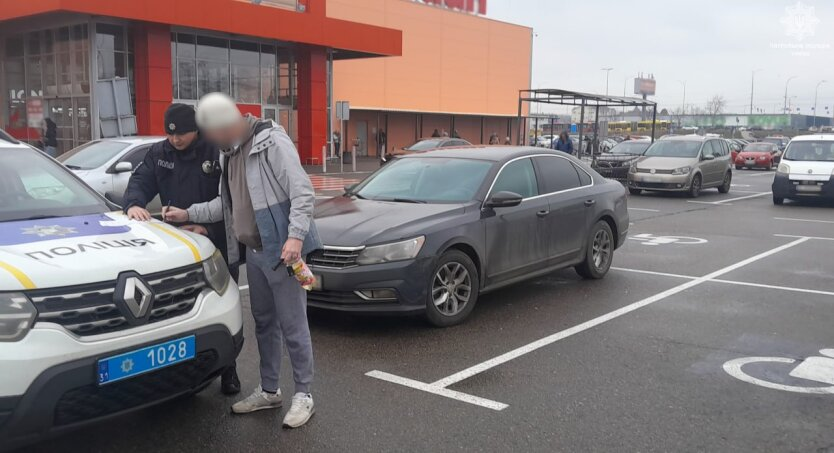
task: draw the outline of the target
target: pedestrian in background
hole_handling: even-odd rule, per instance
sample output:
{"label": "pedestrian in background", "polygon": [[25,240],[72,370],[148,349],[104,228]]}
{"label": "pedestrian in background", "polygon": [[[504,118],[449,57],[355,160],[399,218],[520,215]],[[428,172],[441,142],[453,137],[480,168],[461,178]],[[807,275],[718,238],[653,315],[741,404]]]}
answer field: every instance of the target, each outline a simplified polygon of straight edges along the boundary
{"label": "pedestrian in background", "polygon": [[57,125],[50,117],[44,118],[43,143],[43,148],[46,153],[52,157],[57,157]]}
{"label": "pedestrian in background", "polygon": [[380,129],[378,132],[377,140],[378,148],[378,155],[383,156],[386,152],[387,139],[387,135],[384,130]]}
{"label": "pedestrian in background", "polygon": [[552,147],[553,149],[564,152],[568,154],[574,154],[574,148],[572,142],[569,137],[567,132],[562,131],[559,136],[559,137]]}
{"label": "pedestrian in background", "polygon": [[242,260],[240,243],[244,246],[252,315],[254,319],[260,360],[260,383],[251,395],[233,405],[232,412],[240,414],[281,407],[282,397],[279,381],[284,342],[292,365],[295,388],[291,406],[283,421],[284,427],[297,428],[308,422],[315,412],[313,399],[310,392],[313,379],[313,351],[307,316],[306,292],[286,268],[311,252],[322,247],[313,220],[315,196],[311,181],[301,165],[298,152],[284,129],[271,121],[241,114],[233,100],[223,93],[211,93],[200,99],[197,108],[197,122],[207,138],[221,147],[221,197],[206,203],[191,206],[187,210],[173,209],[166,212],[166,220],[205,222],[226,220],[229,259],[234,262]]}
{"label": "pedestrian in background", "polygon": [[504,145],[512,145],[511,140],[512,139],[508,136],[506,136],[504,141]]}
{"label": "pedestrian in background", "polygon": [[492,145],[496,145],[500,144],[500,141],[497,133],[493,132],[490,137],[489,140],[489,144]]}
{"label": "pedestrian in background", "polygon": [[[218,197],[221,174],[219,163],[219,152],[216,146],[202,139],[198,131],[193,107],[183,104],[171,104],[164,114],[164,128],[168,138],[154,144],[130,177],[124,197],[124,211],[131,220],[151,221],[151,213],[145,208],[157,195],[167,207],[163,209],[178,207],[186,208],[194,204],[213,200]],[[182,229],[207,236],[228,262],[226,234],[224,224],[221,220],[192,223],[183,222],[177,225]],[[221,392],[228,395],[240,393],[240,384],[234,364],[221,374]],[[238,266],[230,266],[230,271],[236,282],[238,278]]]}
{"label": "pedestrian in background", "polygon": [[434,130],[431,136],[432,138],[436,138],[441,137],[440,131],[438,129],[434,129]]}

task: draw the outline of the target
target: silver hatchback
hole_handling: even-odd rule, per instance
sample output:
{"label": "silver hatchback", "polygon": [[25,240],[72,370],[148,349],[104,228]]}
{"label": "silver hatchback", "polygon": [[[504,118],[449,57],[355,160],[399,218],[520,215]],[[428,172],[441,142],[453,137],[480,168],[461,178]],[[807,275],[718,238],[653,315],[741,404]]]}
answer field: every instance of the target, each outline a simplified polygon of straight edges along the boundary
{"label": "silver hatchback", "polygon": [[665,138],[652,144],[641,158],[635,161],[630,168],[627,179],[629,192],[633,195],[639,195],[643,190],[684,192],[696,198],[704,188],[716,188],[722,193],[728,193],[731,187],[732,177],[730,150],[725,140],[718,138],[689,135]]}

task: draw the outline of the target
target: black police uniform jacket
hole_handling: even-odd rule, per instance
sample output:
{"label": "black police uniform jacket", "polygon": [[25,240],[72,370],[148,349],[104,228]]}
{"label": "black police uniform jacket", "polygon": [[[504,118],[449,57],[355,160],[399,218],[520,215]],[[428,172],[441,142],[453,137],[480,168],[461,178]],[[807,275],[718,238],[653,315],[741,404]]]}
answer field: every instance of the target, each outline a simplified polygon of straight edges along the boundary
{"label": "black police uniform jacket", "polygon": [[[145,207],[158,194],[163,206],[170,205],[184,210],[193,204],[206,202],[218,197],[221,172],[219,161],[219,149],[198,136],[188,149],[180,151],[176,149],[166,139],[154,144],[138,167],[134,171],[129,181],[124,197],[124,212],[133,206]],[[209,237],[218,249],[225,252],[226,248],[225,230],[223,221],[211,224],[201,224],[209,231]]]}

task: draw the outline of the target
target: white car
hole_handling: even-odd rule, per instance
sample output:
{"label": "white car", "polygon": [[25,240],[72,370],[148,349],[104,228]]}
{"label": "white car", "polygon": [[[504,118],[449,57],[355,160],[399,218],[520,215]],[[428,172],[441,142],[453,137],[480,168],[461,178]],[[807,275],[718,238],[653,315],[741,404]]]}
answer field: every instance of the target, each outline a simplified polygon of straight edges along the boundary
{"label": "white car", "polygon": [[[61,155],[57,159],[99,193],[117,204],[121,205],[123,197],[133,170],[142,162],[152,145],[166,138],[159,136],[139,136],[137,137],[124,137],[95,140],[77,147]],[[146,208],[152,213],[161,213],[161,203],[159,197],[155,197]]]}
{"label": "white car", "polygon": [[157,221],[145,223],[131,221],[64,167],[43,153],[0,136],[0,450],[15,447],[84,424],[202,390],[234,362],[242,345],[242,317],[239,292],[221,256],[209,240]]}
{"label": "white car", "polygon": [[781,158],[772,186],[773,202],[777,205],[783,204],[785,199],[796,199],[823,198],[834,201],[834,135],[815,134],[795,137],[790,141]]}

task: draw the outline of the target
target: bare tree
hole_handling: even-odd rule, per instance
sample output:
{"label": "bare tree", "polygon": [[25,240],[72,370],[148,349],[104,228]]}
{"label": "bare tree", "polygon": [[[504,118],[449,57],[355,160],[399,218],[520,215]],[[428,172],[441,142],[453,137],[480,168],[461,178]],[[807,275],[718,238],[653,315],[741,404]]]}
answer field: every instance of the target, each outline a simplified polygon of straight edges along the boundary
{"label": "bare tree", "polygon": [[706,103],[706,114],[712,116],[716,116],[722,114],[726,106],[726,102],[725,98],[721,95],[715,95]]}

